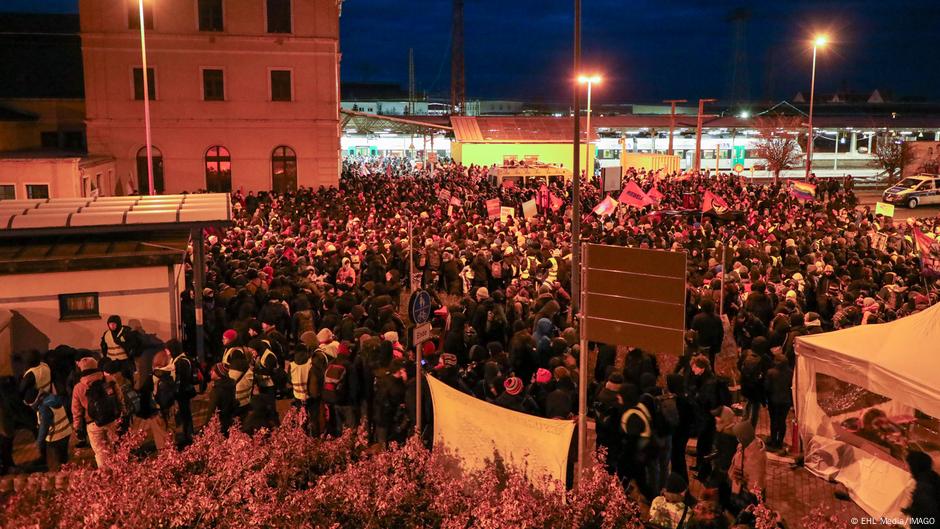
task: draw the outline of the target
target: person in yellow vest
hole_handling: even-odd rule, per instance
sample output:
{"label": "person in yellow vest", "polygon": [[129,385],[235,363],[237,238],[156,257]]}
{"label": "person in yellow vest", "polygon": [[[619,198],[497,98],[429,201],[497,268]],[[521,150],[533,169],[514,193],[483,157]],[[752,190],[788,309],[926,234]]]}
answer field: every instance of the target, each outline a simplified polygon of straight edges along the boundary
{"label": "person in yellow vest", "polygon": [[102,357],[117,363],[121,366],[120,370],[128,379],[132,378],[135,369],[133,360],[139,352],[139,336],[129,327],[122,324],[121,316],[113,315],[107,319],[107,330],[103,333],[100,344]]}
{"label": "person in yellow vest", "polygon": [[299,345],[295,350],[292,359],[286,363],[286,369],[289,379],[288,383],[293,396],[292,406],[305,410],[306,414],[305,428],[308,434],[314,435],[318,433],[319,409],[319,402],[320,392],[316,377],[312,373],[313,362],[310,349]]}
{"label": "person in yellow vest", "polygon": [[64,405],[64,401],[61,396],[53,394],[45,394],[38,402],[36,407],[39,424],[39,431],[37,437],[37,444],[40,454],[45,453],[46,462],[49,472],[57,472],[63,464],[67,463],[69,458],[69,442],[73,429]]}
{"label": "person in yellow vest", "polygon": [[250,403],[254,386],[254,373],[250,365],[241,366],[234,364],[229,366],[227,371],[228,377],[234,381],[235,385],[236,411],[235,415],[243,419],[250,410]]}
{"label": "person in yellow vest", "polygon": [[237,331],[233,329],[228,329],[223,334],[223,347],[224,351],[221,362],[226,368],[230,367],[233,363],[242,371],[244,371],[249,360],[248,352],[240,344]]}
{"label": "person in yellow vest", "polygon": [[30,404],[42,399],[45,395],[57,393],[54,388],[52,382],[52,373],[50,368],[46,363],[41,360],[40,355],[38,351],[33,350],[28,353],[26,360],[29,367],[23,374],[20,384],[20,394],[24,402]]}

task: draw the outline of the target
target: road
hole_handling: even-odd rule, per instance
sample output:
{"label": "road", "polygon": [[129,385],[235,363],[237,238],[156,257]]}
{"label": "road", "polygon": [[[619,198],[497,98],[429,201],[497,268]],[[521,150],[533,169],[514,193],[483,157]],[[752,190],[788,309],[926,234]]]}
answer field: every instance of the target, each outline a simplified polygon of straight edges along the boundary
{"label": "road", "polygon": [[[895,220],[905,220],[911,217],[921,218],[937,216],[940,212],[940,205],[931,205],[929,206],[920,206],[912,210],[905,207],[897,206],[895,210]],[[858,197],[861,205],[870,205],[873,209],[875,203],[881,199],[882,194],[882,190],[869,190],[868,189],[855,191]]]}

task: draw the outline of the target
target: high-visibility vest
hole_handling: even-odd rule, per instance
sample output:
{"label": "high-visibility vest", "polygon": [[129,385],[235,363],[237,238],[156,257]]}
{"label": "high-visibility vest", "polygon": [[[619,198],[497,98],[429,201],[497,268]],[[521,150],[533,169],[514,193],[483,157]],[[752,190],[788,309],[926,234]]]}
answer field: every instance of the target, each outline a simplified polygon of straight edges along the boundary
{"label": "high-visibility vest", "polygon": [[556,258],[552,257],[548,260],[550,266],[544,283],[551,284],[557,281],[557,278],[559,266]]}
{"label": "high-visibility vest", "polygon": [[[112,360],[122,361],[128,359],[128,355],[126,350],[122,346],[118,344],[112,332],[109,330],[104,333],[103,338],[107,347],[107,351],[106,356]],[[122,336],[124,332],[124,328],[123,327],[118,330],[118,337]]]}
{"label": "high-visibility vest", "polygon": [[289,364],[290,378],[290,383],[294,398],[302,401],[309,398],[308,387],[310,372],[312,365],[312,361],[308,361],[303,364],[297,364],[292,362]]}
{"label": "high-visibility vest", "polygon": [[631,408],[624,412],[621,418],[621,431],[626,432],[628,421],[632,416],[636,416],[640,417],[644,425],[644,429],[640,434],[640,438],[650,438],[652,434],[651,424],[650,426],[651,419],[645,405],[643,404],[638,404],[637,407]]}
{"label": "high-visibility vest", "polygon": [[53,419],[46,436],[46,442],[50,443],[62,440],[72,434],[72,427],[65,410],[65,406],[59,406],[50,408],[53,414]]}
{"label": "high-visibility vest", "polygon": [[236,385],[235,389],[236,393],[236,399],[240,407],[246,406],[249,404],[254,384],[254,377],[252,369],[249,368],[248,371],[243,374],[239,371],[235,370],[229,370],[229,377],[236,381]]}
{"label": "high-visibility vest", "polygon": [[41,361],[38,365],[27,370],[24,375],[32,373],[34,377],[36,389],[41,393],[53,394],[54,393],[52,385],[51,370],[47,364]]}
{"label": "high-visibility vest", "polygon": [[230,347],[225,350],[223,354],[222,360],[222,364],[228,367],[230,364],[230,356],[234,353],[239,351],[243,353],[247,356],[247,351],[243,348],[239,346],[234,347]]}
{"label": "high-visibility vest", "polygon": [[[270,376],[264,375],[259,374],[256,378],[259,387],[268,388],[273,387],[274,384]],[[264,366],[267,359],[268,359],[269,355],[274,357],[276,361],[276,356],[270,349],[266,349],[259,360],[259,364]],[[265,339],[264,342],[268,342]]]}

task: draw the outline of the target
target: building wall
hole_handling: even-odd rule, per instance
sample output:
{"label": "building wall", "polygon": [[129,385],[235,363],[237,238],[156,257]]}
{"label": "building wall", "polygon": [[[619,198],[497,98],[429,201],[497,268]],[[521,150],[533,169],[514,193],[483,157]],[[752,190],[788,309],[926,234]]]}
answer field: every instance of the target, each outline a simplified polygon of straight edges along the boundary
{"label": "building wall", "polygon": [[[132,319],[139,319],[145,332],[155,334],[164,340],[179,335],[178,278],[180,267],[157,266],[139,268],[9,275],[0,277],[0,307],[14,312],[13,340],[15,352],[28,348],[53,348],[62,344],[80,348],[98,349],[109,315],[118,314],[126,325]],[[79,320],[60,321],[58,294],[99,292],[99,317]]]}
{"label": "building wall", "polygon": [[[150,103],[153,145],[163,154],[165,193],[197,190],[206,187],[204,155],[209,147],[220,145],[228,149],[232,159],[232,189],[260,190],[271,188],[271,155],[276,146],[289,146],[296,152],[298,186],[336,185],[339,173],[338,12],[336,0],[292,0],[293,34],[266,34],[265,0],[223,0],[223,32],[198,31],[197,0],[161,0],[153,3],[153,29],[145,31],[149,67],[154,69],[156,100]],[[139,30],[128,28],[128,10],[124,0],[80,0],[89,152],[111,153],[117,160],[117,176],[136,185],[136,154],[145,144],[143,101],[133,99],[133,68],[141,66]],[[288,102],[271,101],[269,69],[292,70],[293,100]],[[203,101],[202,69],[220,69],[224,71],[225,101]]]}
{"label": "building wall", "polygon": [[17,199],[28,199],[26,186],[30,184],[48,185],[50,198],[73,198],[93,196],[95,190],[99,196],[115,196],[114,173],[114,161],[110,159],[87,161],[77,157],[49,158],[35,157],[0,158],[0,185],[14,185]]}
{"label": "building wall", "polygon": [[[488,166],[493,164],[502,165],[504,155],[516,155],[521,162],[526,155],[538,155],[541,162],[561,165],[569,169],[573,167],[573,148],[571,144],[533,144],[511,143],[492,143],[484,144],[451,142],[451,153],[453,158],[464,165],[474,164]],[[586,166],[586,146],[582,144],[581,149],[580,161],[582,169]]]}

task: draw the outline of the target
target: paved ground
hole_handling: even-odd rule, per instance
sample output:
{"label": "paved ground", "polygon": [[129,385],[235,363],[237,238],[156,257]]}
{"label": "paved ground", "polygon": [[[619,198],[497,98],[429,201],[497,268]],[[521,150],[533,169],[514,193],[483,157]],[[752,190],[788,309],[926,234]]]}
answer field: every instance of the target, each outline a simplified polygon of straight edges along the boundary
{"label": "paved ground", "polygon": [[[895,209],[895,220],[905,220],[911,217],[918,218],[932,217],[940,214],[940,205],[931,205],[927,206],[920,206],[914,209],[898,206]],[[882,190],[862,190],[857,192],[861,205],[868,205],[874,207],[875,202],[880,201],[882,196]]]}

